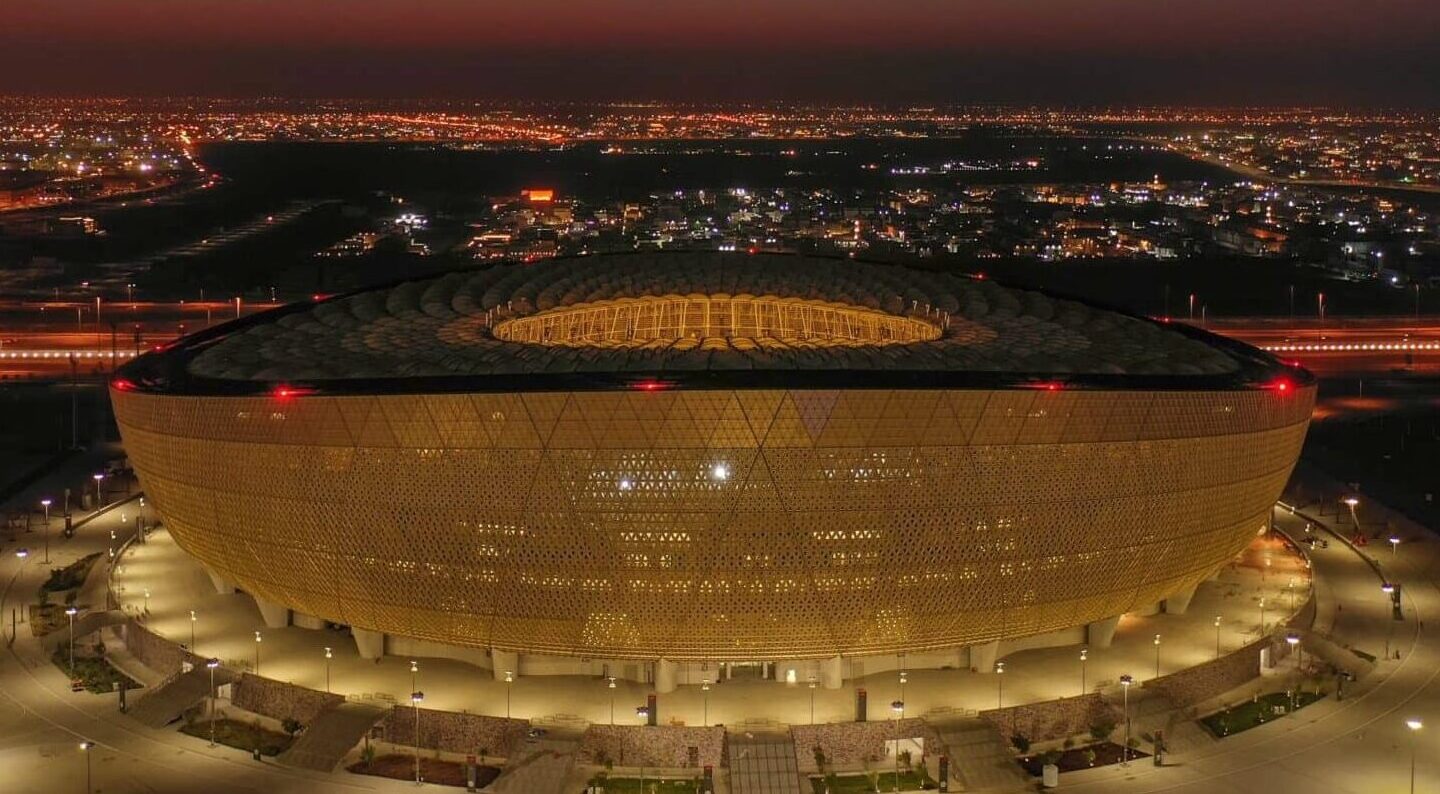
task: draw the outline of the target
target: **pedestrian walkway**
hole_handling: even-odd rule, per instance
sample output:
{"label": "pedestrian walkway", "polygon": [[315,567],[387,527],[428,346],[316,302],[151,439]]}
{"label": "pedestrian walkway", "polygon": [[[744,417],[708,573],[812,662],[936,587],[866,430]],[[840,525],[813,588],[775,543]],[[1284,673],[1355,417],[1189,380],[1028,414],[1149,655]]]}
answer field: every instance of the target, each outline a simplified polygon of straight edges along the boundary
{"label": "pedestrian walkway", "polygon": [[578,734],[549,734],[542,739],[529,739],[511,758],[499,777],[486,789],[497,794],[564,794],[566,781],[572,772],[582,739]]}
{"label": "pedestrian walkway", "polygon": [[385,714],[388,709],[361,703],[344,703],[320,713],[290,748],[275,759],[280,763],[297,768],[331,772]]}
{"label": "pedestrian walkway", "polygon": [[1014,755],[1006,740],[991,722],[978,718],[965,718],[935,725],[950,758],[952,780],[959,783],[960,789],[967,792],[980,791],[1008,791],[1028,786],[1031,780],[1016,763]]}
{"label": "pedestrian walkway", "polygon": [[726,737],[730,767],[729,781],[732,794],[798,794],[802,791],[793,738],[789,731],[779,732],[729,732]]}

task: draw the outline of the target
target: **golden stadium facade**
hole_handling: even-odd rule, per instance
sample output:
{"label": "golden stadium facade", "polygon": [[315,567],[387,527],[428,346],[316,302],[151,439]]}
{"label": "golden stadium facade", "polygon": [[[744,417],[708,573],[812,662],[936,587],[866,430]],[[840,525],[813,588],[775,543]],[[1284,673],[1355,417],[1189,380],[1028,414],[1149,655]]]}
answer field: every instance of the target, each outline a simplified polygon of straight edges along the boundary
{"label": "golden stadium facade", "polygon": [[129,459],[177,542],[215,573],[260,598],[339,624],[450,645],[559,656],[682,661],[812,659],[933,651],[1043,634],[1113,617],[1192,588],[1232,558],[1262,530],[1299,454],[1315,395],[1311,377],[1256,350],[1211,335],[974,278],[837,259],[788,255],[636,254],[576,258],[447,274],[266,312],[198,335],[126,366],[111,389]]}

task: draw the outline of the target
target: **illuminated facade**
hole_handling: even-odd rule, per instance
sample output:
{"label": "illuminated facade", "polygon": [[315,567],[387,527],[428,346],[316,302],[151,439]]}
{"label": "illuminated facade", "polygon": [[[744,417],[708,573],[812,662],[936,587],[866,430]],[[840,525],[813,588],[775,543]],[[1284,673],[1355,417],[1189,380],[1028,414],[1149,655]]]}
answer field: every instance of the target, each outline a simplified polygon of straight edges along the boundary
{"label": "illuminated facade", "polygon": [[[459,646],[565,657],[695,662],[815,659],[938,652],[1071,629],[1152,605],[1203,581],[1256,537],[1297,459],[1314,399],[1312,379],[1251,349],[1195,332],[959,277],[811,258],[633,255],[494,268],[299,305],[234,323],[127,366],[111,389],[129,458],[178,543],[217,574],[267,602],[365,630]],[[719,267],[769,284],[751,294],[699,282]],[[858,295],[857,283],[913,280],[911,293]],[[584,282],[601,272],[622,275],[655,295]],[[947,364],[964,356],[997,365],[989,370]],[[832,269],[857,275],[836,283]]]}

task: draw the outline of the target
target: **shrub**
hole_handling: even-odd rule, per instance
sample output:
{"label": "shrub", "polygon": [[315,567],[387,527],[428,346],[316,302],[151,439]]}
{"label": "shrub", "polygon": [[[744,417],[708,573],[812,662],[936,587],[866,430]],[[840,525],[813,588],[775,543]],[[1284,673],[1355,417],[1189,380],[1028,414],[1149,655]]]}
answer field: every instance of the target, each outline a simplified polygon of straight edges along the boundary
{"label": "shrub", "polygon": [[1106,720],[1100,720],[1090,726],[1090,736],[1097,742],[1104,742],[1109,740],[1116,727],[1113,722]]}
{"label": "shrub", "polygon": [[303,727],[299,720],[293,717],[287,717],[282,722],[282,729],[293,738]]}
{"label": "shrub", "polygon": [[1010,742],[1015,749],[1023,755],[1029,752],[1031,744],[1029,738],[1017,732],[1010,737]]}

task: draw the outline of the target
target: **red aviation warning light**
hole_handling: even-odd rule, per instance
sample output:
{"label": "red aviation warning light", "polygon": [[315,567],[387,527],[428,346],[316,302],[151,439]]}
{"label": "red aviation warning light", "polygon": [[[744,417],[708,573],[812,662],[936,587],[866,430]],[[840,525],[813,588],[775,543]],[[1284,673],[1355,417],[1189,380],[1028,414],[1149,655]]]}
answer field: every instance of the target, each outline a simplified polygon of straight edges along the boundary
{"label": "red aviation warning light", "polygon": [[652,392],[664,391],[672,388],[674,384],[672,382],[654,379],[648,379],[630,383],[630,388],[637,391]]}
{"label": "red aviation warning light", "polygon": [[271,396],[278,401],[288,401],[300,396],[308,395],[314,393],[313,389],[292,386],[287,384],[281,384],[274,387],[271,391]]}

